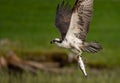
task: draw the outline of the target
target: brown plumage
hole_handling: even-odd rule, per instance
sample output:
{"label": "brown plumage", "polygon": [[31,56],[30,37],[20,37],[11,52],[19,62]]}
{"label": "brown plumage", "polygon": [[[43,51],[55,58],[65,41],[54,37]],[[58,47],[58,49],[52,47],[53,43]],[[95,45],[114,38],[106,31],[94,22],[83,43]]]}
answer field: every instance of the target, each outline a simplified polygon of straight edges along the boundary
{"label": "brown plumage", "polygon": [[56,14],[55,24],[58,29],[59,30],[61,34],[62,40],[64,39],[68,30],[69,26],[72,13],[72,11],[69,4],[64,2],[63,0],[61,4],[58,4]]}
{"label": "brown plumage", "polygon": [[72,25],[74,22],[74,27],[69,28],[71,31],[72,29],[72,33],[73,31],[76,36],[77,37],[83,41],[87,40],[86,39],[87,34],[88,32],[91,19],[93,10],[93,0],[76,0],[76,2],[73,8],[73,14],[76,14],[72,17],[74,18],[77,18],[72,21],[72,18],[71,19],[72,23],[71,21]]}
{"label": "brown plumage", "polygon": [[[75,26],[77,27],[73,27],[75,31],[76,30],[78,31],[74,33],[76,36],[77,37],[84,41],[85,41],[85,39],[89,29],[89,26],[91,19],[93,8],[92,6],[94,5],[92,4],[91,0],[76,0],[75,5],[74,3],[73,9],[69,7],[71,6],[67,3],[66,4],[63,0],[61,4],[58,4],[57,11],[56,10],[56,15],[55,24],[59,31],[60,31],[62,38],[63,39],[64,39],[69,28],[72,14],[75,13],[76,13],[78,18],[76,19],[79,21],[74,20],[74,24],[76,21],[76,25]],[[71,27],[70,30],[72,29],[73,30]]]}
{"label": "brown plumage", "polygon": [[62,3],[58,5],[57,9],[56,16],[55,24],[59,31],[60,31],[62,39],[56,38],[55,39],[51,41],[51,43],[55,43],[56,44],[60,47],[67,48],[71,49],[74,53],[78,55],[78,64],[85,76],[87,77],[87,73],[86,73],[83,61],[81,56],[82,52],[96,53],[97,52],[101,50],[102,48],[100,44],[96,42],[86,42],[86,37],[89,30],[89,27],[91,20],[93,12],[93,0],[76,0],[75,4],[74,4],[73,8],[70,8],[69,4],[64,2],[63,0]]}

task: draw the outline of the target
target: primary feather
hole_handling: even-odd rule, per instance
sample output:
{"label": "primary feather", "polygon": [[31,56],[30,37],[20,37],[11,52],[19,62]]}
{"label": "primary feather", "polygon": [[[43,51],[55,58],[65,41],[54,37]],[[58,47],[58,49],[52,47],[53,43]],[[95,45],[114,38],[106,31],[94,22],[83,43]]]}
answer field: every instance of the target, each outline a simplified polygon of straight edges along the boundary
{"label": "primary feather", "polygon": [[63,0],[61,4],[58,4],[56,14],[55,24],[58,29],[59,30],[61,34],[62,40],[64,39],[68,30],[69,26],[72,13],[72,11],[69,4],[64,2]]}
{"label": "primary feather", "polygon": [[66,36],[70,36],[74,34],[76,37],[83,41],[87,40],[86,39],[87,34],[89,29],[89,25],[91,20],[93,9],[93,0],[76,0],[76,2],[74,6],[72,12],[73,10],[71,20],[68,32],[68,35]]}

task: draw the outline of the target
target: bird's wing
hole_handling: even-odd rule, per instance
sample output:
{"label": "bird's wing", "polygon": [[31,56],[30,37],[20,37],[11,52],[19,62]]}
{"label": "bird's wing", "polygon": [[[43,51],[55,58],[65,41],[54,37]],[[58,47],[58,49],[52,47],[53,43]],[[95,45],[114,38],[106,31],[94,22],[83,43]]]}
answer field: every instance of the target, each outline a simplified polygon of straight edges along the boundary
{"label": "bird's wing", "polygon": [[76,0],[75,4],[73,8],[72,13],[70,24],[67,35],[65,36],[67,37],[73,35],[82,40],[83,41],[85,41],[87,33],[88,33],[89,26],[91,19],[93,8],[93,0]]}
{"label": "bird's wing", "polygon": [[72,9],[71,9],[69,4],[64,2],[63,0],[62,3],[58,4],[56,12],[55,24],[59,31],[60,31],[62,39],[63,40],[66,35],[67,32],[69,27],[71,17],[72,13]]}

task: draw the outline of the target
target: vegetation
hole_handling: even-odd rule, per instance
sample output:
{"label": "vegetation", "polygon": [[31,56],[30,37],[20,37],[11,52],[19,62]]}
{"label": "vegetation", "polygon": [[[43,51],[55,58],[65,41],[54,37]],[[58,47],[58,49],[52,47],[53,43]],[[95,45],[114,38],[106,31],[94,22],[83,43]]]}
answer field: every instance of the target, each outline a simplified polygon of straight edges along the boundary
{"label": "vegetation", "polygon": [[119,83],[120,72],[119,69],[107,70],[102,69],[104,70],[87,69],[91,71],[87,71],[89,72],[89,77],[86,79],[83,77],[79,70],[74,70],[73,72],[69,73],[67,72],[63,74],[56,74],[44,72],[38,72],[38,74],[37,75],[33,75],[29,73],[26,73],[28,72],[22,74],[21,76],[21,74],[17,74],[16,76],[12,74],[10,75],[6,74],[8,73],[2,72],[0,74],[1,75],[0,82],[3,83],[10,83],[8,82],[15,83],[74,83],[72,82],[77,83]]}
{"label": "vegetation", "polygon": [[[33,52],[54,52],[58,51],[63,52],[69,52],[65,50],[49,44],[49,41],[55,37],[59,37],[59,35],[58,31],[54,27],[55,10],[57,5],[60,0],[45,0],[47,1],[41,0],[0,0],[0,40],[2,40],[6,39],[16,43],[18,45],[14,44],[15,48],[10,45],[10,46],[6,48],[8,49],[20,50],[20,52],[26,52],[26,51],[30,53]],[[103,47],[103,50],[97,54],[90,54],[84,53],[83,56],[85,60],[88,65],[90,63],[96,65],[104,65],[110,68],[119,68],[120,64],[120,50],[120,43],[119,45],[120,37],[119,39],[120,33],[120,27],[119,29],[120,23],[120,14],[119,16],[120,10],[120,1],[118,0],[94,0],[94,12],[92,22],[90,28],[90,30],[87,37],[87,41],[96,40],[94,41],[99,41]],[[89,78],[87,80],[83,80],[79,71],[75,71],[74,73],[68,73],[64,75],[60,75],[48,74],[41,72],[36,76],[34,76],[28,73],[23,74],[20,80],[18,76],[11,75],[11,76],[7,75],[7,73],[3,72],[0,73],[0,82],[3,83],[8,83],[9,80],[13,79],[12,83],[16,82],[18,83],[22,81],[25,83],[33,83],[33,82],[37,83],[42,82],[42,83],[53,82],[59,83],[64,82],[72,82],[79,83],[77,82],[100,83],[119,83],[119,77],[118,79],[120,72],[116,69],[111,70],[109,69],[101,70],[97,71],[97,75],[95,72],[91,72],[89,68],[88,67],[88,71],[90,74]],[[0,47],[0,52],[7,49],[0,46]],[[71,0],[70,2],[71,6],[75,0]]]}

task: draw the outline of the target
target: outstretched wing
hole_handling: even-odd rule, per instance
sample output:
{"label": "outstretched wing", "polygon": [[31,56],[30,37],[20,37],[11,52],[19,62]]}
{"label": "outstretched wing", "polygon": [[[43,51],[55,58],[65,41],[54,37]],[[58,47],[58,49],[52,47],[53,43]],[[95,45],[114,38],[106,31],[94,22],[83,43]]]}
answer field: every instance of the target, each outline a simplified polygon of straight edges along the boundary
{"label": "outstretched wing", "polygon": [[62,39],[63,40],[66,35],[67,32],[69,27],[71,17],[72,13],[72,9],[71,9],[69,4],[64,2],[63,0],[62,3],[58,4],[56,14],[55,24],[59,31],[60,31]]}
{"label": "outstretched wing", "polygon": [[83,41],[85,41],[87,33],[88,33],[89,27],[89,26],[91,19],[93,8],[93,0],[76,0],[75,4],[73,8],[72,17],[71,15],[71,20],[68,32],[66,36],[68,36],[66,37],[70,36],[74,34],[75,36]]}

